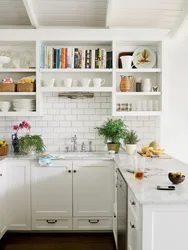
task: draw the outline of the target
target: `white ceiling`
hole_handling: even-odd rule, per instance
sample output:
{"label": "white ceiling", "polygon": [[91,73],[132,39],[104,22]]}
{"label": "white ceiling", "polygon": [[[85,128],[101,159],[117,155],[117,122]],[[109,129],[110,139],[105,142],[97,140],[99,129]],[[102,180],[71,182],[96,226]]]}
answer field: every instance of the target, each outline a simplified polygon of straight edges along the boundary
{"label": "white ceiling", "polygon": [[185,21],[188,16],[188,0],[0,0],[0,29],[4,26],[11,28],[18,26],[24,27],[29,25],[34,28],[57,27],[61,28],[66,27],[91,28],[150,28],[169,29],[173,31],[173,32],[179,29]]}
{"label": "white ceiling", "polygon": [[25,8],[22,0],[0,0],[0,26],[12,25],[13,26],[31,25],[30,21]]}
{"label": "white ceiling", "polygon": [[33,5],[35,14],[40,26],[57,26],[86,27],[105,27],[107,7],[108,0],[33,0]]}

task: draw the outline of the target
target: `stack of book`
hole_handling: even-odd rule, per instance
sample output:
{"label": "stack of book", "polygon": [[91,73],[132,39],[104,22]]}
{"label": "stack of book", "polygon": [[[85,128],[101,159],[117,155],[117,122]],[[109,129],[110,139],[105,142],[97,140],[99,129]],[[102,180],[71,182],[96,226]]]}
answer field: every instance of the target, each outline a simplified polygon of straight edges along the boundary
{"label": "stack of book", "polygon": [[70,48],[72,47],[66,48],[55,48],[48,46],[46,46],[42,44],[41,47],[41,54],[40,52],[41,60],[41,68],[49,68],[64,69],[68,68],[79,69],[86,69],[97,68],[99,69],[112,68],[112,52],[110,51],[108,52],[104,49],[88,49]]}

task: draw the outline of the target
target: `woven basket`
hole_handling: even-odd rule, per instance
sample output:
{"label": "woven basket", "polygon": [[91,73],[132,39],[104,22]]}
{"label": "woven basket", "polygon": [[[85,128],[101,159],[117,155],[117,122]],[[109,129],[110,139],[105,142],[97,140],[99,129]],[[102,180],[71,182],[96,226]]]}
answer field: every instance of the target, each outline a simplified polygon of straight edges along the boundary
{"label": "woven basket", "polygon": [[34,83],[18,83],[17,86],[17,92],[35,92],[36,90],[36,84]]}
{"label": "woven basket", "polygon": [[4,156],[8,154],[9,147],[7,146],[1,146],[0,149],[0,156]]}
{"label": "woven basket", "polygon": [[15,92],[16,88],[16,84],[12,83],[0,83],[0,92]]}

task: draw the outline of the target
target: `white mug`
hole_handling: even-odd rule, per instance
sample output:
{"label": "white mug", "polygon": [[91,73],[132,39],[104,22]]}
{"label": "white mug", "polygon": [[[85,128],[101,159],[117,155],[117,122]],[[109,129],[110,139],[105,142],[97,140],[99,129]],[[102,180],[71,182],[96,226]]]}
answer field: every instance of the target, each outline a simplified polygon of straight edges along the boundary
{"label": "white mug", "polygon": [[43,81],[43,86],[46,87],[53,87],[55,83],[55,78],[52,78],[52,79],[46,82],[47,81]]}
{"label": "white mug", "polygon": [[2,101],[1,103],[0,101],[0,108],[2,112],[8,112],[11,106],[11,102],[6,102]]}
{"label": "white mug", "polygon": [[142,89],[143,92],[150,92],[151,90],[151,80],[148,78],[147,78],[143,80]]}
{"label": "white mug", "polygon": [[132,67],[133,56],[122,56],[120,57],[122,64],[122,68],[129,69],[133,68]]}
{"label": "white mug", "polygon": [[105,79],[98,78],[94,78],[93,81],[94,87],[100,88],[98,87],[101,87],[104,83],[105,85]]}
{"label": "white mug", "polygon": [[72,78],[66,78],[64,81],[64,86],[67,87],[71,87],[72,85]]}
{"label": "white mug", "polygon": [[89,78],[83,78],[81,81],[82,87],[89,87],[89,85],[91,81],[91,79]]}

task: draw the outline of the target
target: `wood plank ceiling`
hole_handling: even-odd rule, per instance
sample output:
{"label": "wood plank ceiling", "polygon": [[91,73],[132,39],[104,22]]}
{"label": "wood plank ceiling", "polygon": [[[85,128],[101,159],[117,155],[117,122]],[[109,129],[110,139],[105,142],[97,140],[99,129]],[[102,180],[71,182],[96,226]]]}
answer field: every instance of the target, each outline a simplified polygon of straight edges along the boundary
{"label": "wood plank ceiling", "polygon": [[9,25],[14,26],[31,25],[30,21],[23,3],[23,0],[0,0],[0,26],[5,26]]}
{"label": "wood plank ceiling", "polygon": [[180,17],[187,1],[188,0],[129,0],[112,0],[111,3],[109,13],[107,20],[107,26],[112,27],[135,28],[156,28],[169,29],[173,28],[176,23]]}
{"label": "wood plank ceiling", "polygon": [[36,16],[40,26],[63,26],[68,27],[66,26],[77,27],[105,27],[106,17],[107,8],[108,0],[51,0],[33,0],[33,5]]}

